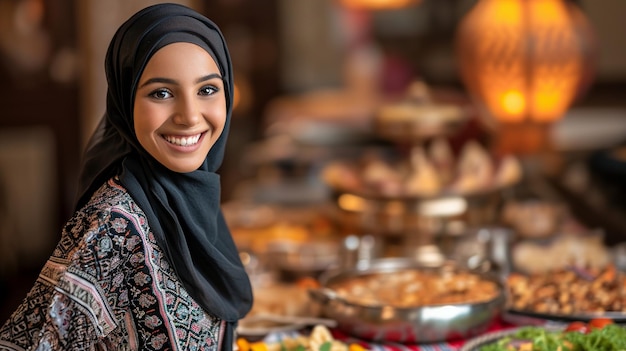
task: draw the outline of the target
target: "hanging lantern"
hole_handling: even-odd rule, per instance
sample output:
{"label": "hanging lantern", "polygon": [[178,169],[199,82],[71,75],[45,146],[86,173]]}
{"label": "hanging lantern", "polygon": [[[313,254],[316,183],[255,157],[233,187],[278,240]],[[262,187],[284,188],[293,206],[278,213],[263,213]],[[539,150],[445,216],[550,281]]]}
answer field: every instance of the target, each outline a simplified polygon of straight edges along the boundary
{"label": "hanging lantern", "polygon": [[351,9],[366,10],[377,10],[398,9],[402,8],[419,3],[422,0],[340,0],[341,5]]}
{"label": "hanging lantern", "polygon": [[592,70],[590,60],[591,28],[582,13],[563,0],[480,0],[461,21],[457,34],[457,50],[461,77],[471,95],[500,123],[521,123],[548,124],[561,118],[581,91],[581,85],[589,83],[589,74]]}

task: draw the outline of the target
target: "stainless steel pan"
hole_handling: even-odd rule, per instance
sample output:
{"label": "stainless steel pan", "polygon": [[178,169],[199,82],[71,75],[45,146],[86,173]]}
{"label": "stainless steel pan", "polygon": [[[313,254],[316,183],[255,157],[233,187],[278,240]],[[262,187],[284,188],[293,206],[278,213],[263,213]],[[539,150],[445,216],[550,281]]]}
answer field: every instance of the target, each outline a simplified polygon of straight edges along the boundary
{"label": "stainless steel pan", "polygon": [[[434,270],[445,269],[441,266],[426,266],[407,258],[384,258],[371,261],[364,265],[359,265],[352,269],[331,270],[324,273],[320,278],[321,288],[309,290],[311,298],[321,305],[322,315],[337,321],[339,329],[349,334],[366,340],[408,343],[429,343],[471,337],[486,331],[490,324],[502,313],[505,302],[505,292],[497,278],[484,273],[478,273],[481,277],[497,283],[499,294],[491,300],[481,302],[432,305],[427,305],[409,308],[401,308],[388,305],[373,306],[355,303],[341,297],[333,290],[328,287],[344,279],[375,273],[394,272],[407,269]],[[445,263],[448,270],[450,263]]]}

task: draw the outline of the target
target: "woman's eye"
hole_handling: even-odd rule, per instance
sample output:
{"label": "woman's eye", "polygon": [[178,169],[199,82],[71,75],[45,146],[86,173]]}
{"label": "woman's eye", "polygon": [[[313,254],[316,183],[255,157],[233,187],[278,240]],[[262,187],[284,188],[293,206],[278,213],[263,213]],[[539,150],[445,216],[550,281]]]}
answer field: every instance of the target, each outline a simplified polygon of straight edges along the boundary
{"label": "woman's eye", "polygon": [[166,99],[172,96],[171,92],[169,90],[165,89],[159,89],[157,90],[156,90],[151,93],[150,94],[151,97],[161,100]]}
{"label": "woman's eye", "polygon": [[202,95],[212,95],[216,93],[219,89],[214,86],[212,86],[208,85],[210,86],[205,86],[200,89],[199,94]]}

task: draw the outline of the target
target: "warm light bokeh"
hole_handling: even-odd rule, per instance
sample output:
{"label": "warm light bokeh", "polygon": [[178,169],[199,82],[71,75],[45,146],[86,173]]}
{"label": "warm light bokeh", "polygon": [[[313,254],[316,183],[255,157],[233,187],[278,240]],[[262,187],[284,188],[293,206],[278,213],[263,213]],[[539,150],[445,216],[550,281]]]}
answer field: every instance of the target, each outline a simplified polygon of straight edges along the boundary
{"label": "warm light bokeh", "polygon": [[422,0],[340,0],[341,5],[351,9],[374,10],[394,9],[398,9],[419,3]]}
{"label": "warm light bokeh", "polygon": [[511,91],[507,91],[502,94],[501,103],[503,109],[505,113],[510,115],[517,116],[522,116],[526,108],[526,101],[523,94],[520,91],[512,90]]}
{"label": "warm light bokeh", "polygon": [[577,95],[588,67],[587,52],[579,37],[581,30],[573,19],[568,4],[561,0],[480,0],[461,22],[457,38],[459,65],[461,75],[469,91],[494,117],[503,122],[551,122],[561,118]]}

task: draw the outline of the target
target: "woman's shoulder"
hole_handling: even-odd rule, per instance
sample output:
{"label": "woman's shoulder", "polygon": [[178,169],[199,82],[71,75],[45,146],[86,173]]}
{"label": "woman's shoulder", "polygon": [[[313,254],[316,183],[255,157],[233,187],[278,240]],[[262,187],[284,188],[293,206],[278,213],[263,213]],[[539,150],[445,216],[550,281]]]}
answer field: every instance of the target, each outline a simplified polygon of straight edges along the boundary
{"label": "woman's shoulder", "polygon": [[137,204],[122,185],[117,178],[111,178],[100,187],[83,207],[75,212],[69,220],[64,225],[61,241],[57,247],[56,255],[63,255],[82,245],[89,245],[94,240],[98,241],[104,237],[136,236],[140,239],[148,235],[150,231],[144,212]]}
{"label": "woman's shoulder", "polygon": [[118,216],[128,217],[134,220],[139,220],[139,223],[145,224],[145,213],[134,200],[126,189],[121,183],[117,177],[113,177],[103,184],[94,194],[84,207],[75,213],[75,216],[83,216],[105,218],[111,216],[113,212]]}
{"label": "woman's shoulder", "polygon": [[91,198],[85,206],[90,207],[106,208],[113,207],[127,207],[135,203],[127,190],[120,181],[118,177],[109,178],[105,183],[104,182],[98,190],[96,190]]}
{"label": "woman's shoulder", "polygon": [[[93,265],[100,268],[90,270],[101,273],[114,266],[113,262],[124,262],[130,257],[135,254],[154,250],[153,238],[143,212],[136,204],[132,198],[116,179],[112,178],[100,187],[86,204],[67,221],[63,229],[61,238],[53,254],[54,257],[71,262],[80,270]],[[82,274],[85,272],[79,271],[75,274]],[[105,269],[101,267],[109,267]]]}

